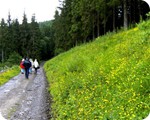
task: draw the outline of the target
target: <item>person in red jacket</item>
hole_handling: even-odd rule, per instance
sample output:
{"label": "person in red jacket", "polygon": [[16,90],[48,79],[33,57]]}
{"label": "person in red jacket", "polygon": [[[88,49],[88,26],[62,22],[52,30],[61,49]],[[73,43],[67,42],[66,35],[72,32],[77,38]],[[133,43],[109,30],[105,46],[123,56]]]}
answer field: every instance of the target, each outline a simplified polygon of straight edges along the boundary
{"label": "person in red jacket", "polygon": [[25,68],[23,64],[24,63],[24,59],[23,58],[20,64],[21,72],[23,75],[25,71]]}

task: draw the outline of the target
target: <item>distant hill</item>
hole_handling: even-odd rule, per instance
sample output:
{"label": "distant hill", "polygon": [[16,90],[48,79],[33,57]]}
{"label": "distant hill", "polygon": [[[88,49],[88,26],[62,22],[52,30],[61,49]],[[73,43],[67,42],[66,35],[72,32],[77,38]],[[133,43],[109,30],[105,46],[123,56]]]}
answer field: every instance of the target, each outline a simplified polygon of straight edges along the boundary
{"label": "distant hill", "polygon": [[98,38],[93,42],[78,46],[74,48],[67,52],[63,53],[52,59],[46,62],[44,66],[46,73],[50,86],[49,90],[52,97],[53,98],[52,109],[53,118],[61,120],[76,120],[74,119],[83,120],[141,120],[145,118],[149,114],[150,110],[150,69],[150,20],[143,22],[139,24],[135,28],[125,31],[121,31],[118,33],[109,33],[106,35]]}

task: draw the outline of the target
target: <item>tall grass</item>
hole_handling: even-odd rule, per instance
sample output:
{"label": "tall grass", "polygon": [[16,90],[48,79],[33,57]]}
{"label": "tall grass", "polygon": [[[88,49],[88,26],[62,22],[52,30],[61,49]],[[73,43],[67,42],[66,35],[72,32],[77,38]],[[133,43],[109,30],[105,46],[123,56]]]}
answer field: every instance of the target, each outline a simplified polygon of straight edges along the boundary
{"label": "tall grass", "polygon": [[9,81],[10,79],[18,74],[19,74],[20,70],[19,66],[13,66],[13,67],[8,69],[1,73],[0,74],[0,86]]}
{"label": "tall grass", "polygon": [[141,120],[149,114],[150,110],[150,71],[150,21],[144,21],[135,28],[127,31],[123,31],[117,34],[113,33],[110,33],[105,36],[97,38],[94,42],[76,47],[67,52],[60,55],[48,61],[44,66],[48,80],[50,85],[49,89],[53,99],[52,108],[53,119],[62,120],[121,120]]}

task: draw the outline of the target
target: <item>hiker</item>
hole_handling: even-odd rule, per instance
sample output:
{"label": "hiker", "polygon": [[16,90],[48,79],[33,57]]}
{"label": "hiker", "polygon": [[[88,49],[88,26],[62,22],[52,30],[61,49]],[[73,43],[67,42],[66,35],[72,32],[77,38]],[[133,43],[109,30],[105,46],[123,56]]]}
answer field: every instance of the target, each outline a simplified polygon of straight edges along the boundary
{"label": "hiker", "polygon": [[29,69],[29,73],[33,74],[32,73],[33,69],[33,61],[31,57],[29,60],[31,63],[31,67]]}
{"label": "hiker", "polygon": [[25,76],[28,80],[29,74],[29,68],[31,67],[31,63],[28,58],[25,58],[23,65],[24,65],[25,69]]}
{"label": "hiker", "polygon": [[23,65],[24,59],[22,59],[22,61],[20,63],[21,73],[24,74],[25,70],[24,71],[25,67]]}
{"label": "hiker", "polygon": [[37,73],[37,69],[39,69],[39,64],[37,60],[38,59],[35,59],[33,65],[34,65],[35,73]]}

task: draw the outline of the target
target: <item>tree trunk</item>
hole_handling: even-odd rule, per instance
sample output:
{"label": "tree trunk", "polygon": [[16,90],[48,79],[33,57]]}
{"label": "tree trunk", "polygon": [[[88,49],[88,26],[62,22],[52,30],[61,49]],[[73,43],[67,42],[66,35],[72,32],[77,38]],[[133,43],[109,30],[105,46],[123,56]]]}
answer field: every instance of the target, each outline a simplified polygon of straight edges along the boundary
{"label": "tree trunk", "polygon": [[139,22],[141,19],[141,4],[140,0],[138,0],[138,4],[139,12]]}
{"label": "tree trunk", "polygon": [[2,55],[2,64],[4,61],[4,53],[3,48],[1,52],[3,53],[1,53]]}
{"label": "tree trunk", "polygon": [[115,29],[116,24],[114,23],[116,22],[115,19],[116,21],[115,16],[115,5],[113,8],[113,31],[115,31],[116,27]]}
{"label": "tree trunk", "polygon": [[127,29],[128,27],[128,23],[127,10],[127,0],[124,0],[123,6],[124,12],[124,29]]}
{"label": "tree trunk", "polygon": [[100,20],[99,16],[100,16],[98,11],[97,22],[97,37],[101,36],[100,35],[100,21],[99,18]]}
{"label": "tree trunk", "polygon": [[106,0],[104,3],[104,35],[106,32]]}
{"label": "tree trunk", "polygon": [[93,41],[95,39],[95,35],[94,28],[95,24],[94,26],[94,16],[93,19],[93,28],[92,33],[93,31],[92,35],[93,33],[92,37],[93,35]]}

